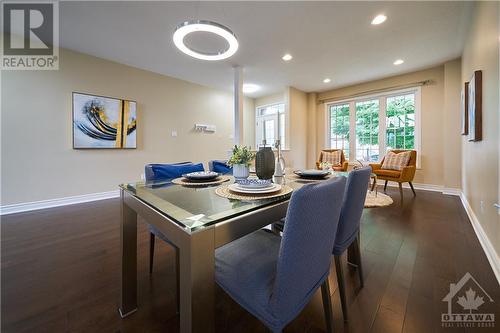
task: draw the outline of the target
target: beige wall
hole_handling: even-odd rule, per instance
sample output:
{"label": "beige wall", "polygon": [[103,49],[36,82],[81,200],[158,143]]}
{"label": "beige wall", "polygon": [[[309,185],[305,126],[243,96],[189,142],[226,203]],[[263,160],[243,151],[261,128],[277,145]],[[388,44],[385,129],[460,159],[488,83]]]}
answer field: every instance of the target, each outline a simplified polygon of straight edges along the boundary
{"label": "beige wall", "polygon": [[316,128],[318,111],[317,110],[317,93],[308,93],[307,96],[307,163],[306,168],[314,168],[316,167],[315,163],[318,157],[317,152],[317,137]]}
{"label": "beige wall", "polygon": [[461,147],[460,143],[461,139],[461,92],[462,88],[461,79],[461,58],[444,64],[444,87],[443,132],[443,184],[445,188],[461,188]]}
{"label": "beige wall", "polygon": [[[457,85],[450,84],[446,86],[453,90],[449,92],[449,110],[445,112],[445,77],[456,77],[459,69],[459,59],[446,65],[441,65],[428,69],[356,85],[320,93],[318,95],[318,100],[333,99],[340,99],[344,97],[370,91],[409,84],[430,79],[433,83],[421,87],[421,168],[417,170],[414,182],[433,185],[459,187],[459,174],[454,170],[449,181],[445,181],[444,147],[445,143],[459,145],[461,136],[452,133],[445,141],[444,123],[451,118],[456,117],[448,132],[452,131],[460,120],[460,109],[455,108],[460,92]],[[326,109],[324,103],[319,103],[317,119],[317,142],[316,155],[326,144]],[[460,157],[456,151],[448,154],[450,159],[459,165]]]}
{"label": "beige wall", "polygon": [[288,165],[296,169],[302,169],[307,167],[307,141],[308,119],[308,112],[307,93],[292,87],[288,87],[286,92],[288,103],[290,123],[289,131],[290,151],[285,157]]}
{"label": "beige wall", "polygon": [[285,92],[282,92],[270,95],[261,97],[255,99],[255,107],[263,106],[265,105],[281,103],[285,102]]}
{"label": "beige wall", "polygon": [[469,81],[474,70],[482,70],[482,78],[483,96],[482,101],[483,129],[483,139],[479,142],[468,142],[465,136],[462,140],[462,184],[464,193],[471,207],[497,253],[500,254],[500,218],[492,204],[499,201],[499,152],[499,43],[500,30],[499,25],[499,2],[476,2],[474,9],[470,27],[465,44],[465,48],[462,57],[462,82]]}
{"label": "beige wall", "polygon": [[[233,106],[231,93],[216,90],[78,53],[61,50],[61,62],[59,71],[2,71],[1,103],[2,109],[1,138],[2,205],[116,190],[119,183],[140,180],[145,164],[153,162],[198,161],[204,162],[214,158],[225,158],[232,144]],[[134,100],[138,102],[138,148],[133,150],[72,150],[71,97],[73,91],[84,92]],[[193,132],[194,123],[206,123],[217,125],[217,132],[213,134]],[[253,111],[253,101],[247,99],[243,105]],[[178,137],[171,137],[171,130],[177,130]]]}

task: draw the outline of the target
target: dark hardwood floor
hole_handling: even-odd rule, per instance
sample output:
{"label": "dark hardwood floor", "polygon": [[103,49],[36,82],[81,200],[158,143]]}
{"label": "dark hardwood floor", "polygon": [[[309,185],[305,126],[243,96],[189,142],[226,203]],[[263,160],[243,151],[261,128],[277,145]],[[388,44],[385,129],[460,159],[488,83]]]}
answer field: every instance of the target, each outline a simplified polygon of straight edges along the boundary
{"label": "dark hardwood floor", "polygon": [[[155,269],[151,277],[148,272],[148,238],[146,224],[139,222],[138,263],[139,311],[127,319],[121,320],[117,311],[119,299],[119,241],[119,200],[113,199],[5,216],[1,220],[1,327],[3,332],[177,332],[179,324],[175,306],[176,298],[173,251],[164,243],[156,241]],[[409,190],[405,190],[406,199],[403,207],[399,206],[398,191],[389,187],[388,192],[396,201],[391,207],[366,209],[362,218],[361,243],[365,275],[365,287],[360,290],[356,272],[345,267],[350,322],[343,323],[333,265],[330,277],[336,332],[494,332],[492,328],[441,328],[441,313],[446,312],[448,306],[442,300],[448,292],[450,283],[455,283],[469,271],[496,302],[482,305],[481,310],[494,313],[500,318],[500,288],[458,198],[434,192],[417,191],[417,197],[413,199]],[[217,288],[216,301],[216,332],[267,332],[264,326]],[[325,328],[320,292],[318,292],[299,317],[287,326],[284,332],[323,332]]]}

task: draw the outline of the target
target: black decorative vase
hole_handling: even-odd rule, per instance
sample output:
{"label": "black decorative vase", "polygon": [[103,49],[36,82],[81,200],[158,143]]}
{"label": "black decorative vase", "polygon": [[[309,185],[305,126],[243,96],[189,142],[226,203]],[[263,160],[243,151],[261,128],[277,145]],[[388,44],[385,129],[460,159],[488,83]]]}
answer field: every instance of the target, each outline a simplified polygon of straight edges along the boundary
{"label": "black decorative vase", "polygon": [[264,147],[266,146],[260,148],[258,152],[256,153],[255,164],[257,177],[260,179],[271,179],[274,173],[275,169],[275,159],[274,154],[271,147]]}

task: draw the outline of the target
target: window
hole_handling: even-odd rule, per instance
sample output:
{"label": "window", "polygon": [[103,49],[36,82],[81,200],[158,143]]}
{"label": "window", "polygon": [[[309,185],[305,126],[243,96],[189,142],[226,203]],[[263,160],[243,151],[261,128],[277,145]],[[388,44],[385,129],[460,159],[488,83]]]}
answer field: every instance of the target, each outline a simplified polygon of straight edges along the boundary
{"label": "window", "polygon": [[256,108],[256,146],[257,148],[262,145],[262,141],[265,140],[267,145],[274,146],[277,139],[279,139],[281,143],[281,147],[285,148],[287,143],[286,140],[286,126],[285,107],[284,103],[279,103],[275,104],[262,106]]}
{"label": "window", "polygon": [[350,123],[349,104],[340,104],[338,105],[332,105],[330,108],[330,148],[339,149],[344,150],[344,154],[349,157],[349,139]]}
{"label": "window", "polygon": [[415,98],[414,94],[408,94],[404,95],[394,96],[387,98],[386,125],[386,143],[387,149],[415,149],[415,143],[414,137],[415,127]]}
{"label": "window", "polygon": [[[343,149],[346,157],[351,161],[358,160],[368,162],[380,161],[388,149],[412,149],[419,150],[420,126],[419,120],[420,94],[420,87],[408,89],[370,96],[365,96],[337,102],[327,105],[327,117],[328,121],[327,138],[327,146],[336,149]],[[417,166],[420,167],[420,154],[418,154]]]}
{"label": "window", "polygon": [[356,126],[355,130],[356,136],[356,160],[371,161],[378,161],[379,155],[379,142],[378,138],[379,132],[379,100],[377,99],[359,102],[356,102],[355,106],[356,112]]}

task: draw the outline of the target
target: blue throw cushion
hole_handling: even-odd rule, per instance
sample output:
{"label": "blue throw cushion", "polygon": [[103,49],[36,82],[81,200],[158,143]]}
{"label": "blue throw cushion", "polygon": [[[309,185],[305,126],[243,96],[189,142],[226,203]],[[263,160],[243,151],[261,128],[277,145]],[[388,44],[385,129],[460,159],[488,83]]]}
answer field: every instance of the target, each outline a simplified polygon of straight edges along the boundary
{"label": "blue throw cushion", "polygon": [[202,163],[195,164],[189,163],[191,164],[154,164],[146,166],[146,168],[149,168],[151,172],[145,176],[147,181],[156,180],[163,180],[176,178],[180,177],[184,174],[192,172],[205,171]]}
{"label": "blue throw cushion", "polygon": [[212,161],[212,171],[222,174],[232,174],[232,167],[231,167],[224,161],[214,161],[216,160]]}

